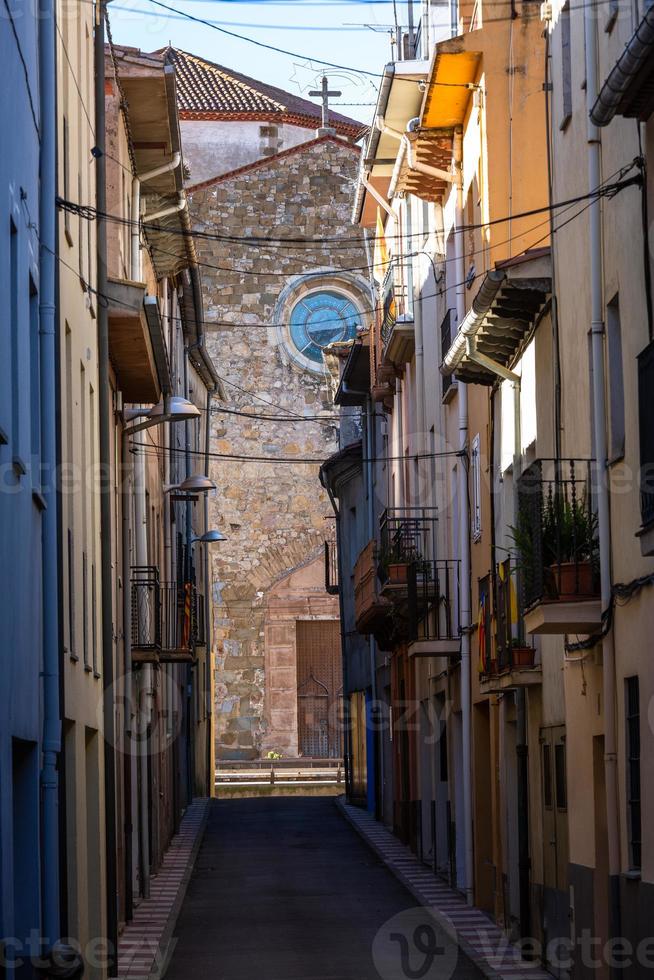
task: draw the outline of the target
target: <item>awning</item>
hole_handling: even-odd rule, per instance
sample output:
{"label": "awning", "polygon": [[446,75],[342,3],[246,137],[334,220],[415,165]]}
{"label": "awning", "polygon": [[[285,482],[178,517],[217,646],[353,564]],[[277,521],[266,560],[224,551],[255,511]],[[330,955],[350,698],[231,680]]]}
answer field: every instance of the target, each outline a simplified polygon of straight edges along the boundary
{"label": "awning", "polygon": [[480,52],[466,50],[466,39],[454,38],[437,45],[432,69],[424,96],[420,117],[420,127],[427,129],[452,129],[463,124],[472,90],[477,78],[481,56]]}
{"label": "awning", "polygon": [[654,6],[650,6],[605,82],[591,111],[591,119],[595,125],[606,126],[616,114],[629,118],[635,118],[643,122],[647,120],[654,110]]}
{"label": "awning", "polygon": [[335,404],[341,406],[358,406],[363,405],[370,391],[370,355],[369,336],[366,335],[357,339],[354,343],[344,367],[334,399]]}
{"label": "awning", "polygon": [[549,249],[535,249],[499,264],[486,275],[461,326],[443,360],[440,371],[444,375],[454,375],[463,382],[486,385],[493,385],[500,376],[510,377],[510,370],[549,304],[551,293],[551,258]]}

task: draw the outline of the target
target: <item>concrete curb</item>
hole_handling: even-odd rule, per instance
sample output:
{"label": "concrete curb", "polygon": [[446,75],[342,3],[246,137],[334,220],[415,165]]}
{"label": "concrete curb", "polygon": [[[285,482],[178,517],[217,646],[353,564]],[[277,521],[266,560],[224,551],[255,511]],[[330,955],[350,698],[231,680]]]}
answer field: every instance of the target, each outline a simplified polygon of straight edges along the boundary
{"label": "concrete curb", "polygon": [[[333,801],[343,817],[403,885],[419,905],[427,909],[441,928],[488,980],[552,980],[551,975],[544,970],[541,965],[524,960],[502,931],[480,909],[469,907],[459,895],[442,883],[390,832],[365,811],[347,803],[345,796],[341,795]],[[465,928],[456,926],[453,916],[465,920]],[[391,855],[401,855],[401,866]],[[448,913],[439,906],[447,903]]]}
{"label": "concrete curb", "polygon": [[210,808],[210,800],[206,798],[194,799],[182,818],[178,833],[172,838],[158,874],[152,878],[150,898],[141,902],[135,910],[134,916],[121,935],[118,946],[118,980],[162,980],[174,950],[173,933],[192,873],[199,848],[202,842]]}
{"label": "concrete curb", "polygon": [[161,980],[167,971],[174,950],[171,946],[171,940],[195,865],[196,858],[203,840],[210,810],[211,800],[207,798],[202,801],[205,806],[191,851],[186,869],[179,886],[178,891],[162,933],[159,948],[166,951],[164,959],[159,965],[155,964],[147,980]]}

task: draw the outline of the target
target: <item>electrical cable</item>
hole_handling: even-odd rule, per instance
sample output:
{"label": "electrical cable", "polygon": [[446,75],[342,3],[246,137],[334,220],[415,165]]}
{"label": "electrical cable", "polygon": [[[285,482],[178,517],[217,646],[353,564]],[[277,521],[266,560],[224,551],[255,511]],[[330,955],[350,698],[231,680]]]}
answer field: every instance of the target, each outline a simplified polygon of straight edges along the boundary
{"label": "electrical cable", "polygon": [[[603,191],[599,190],[589,195],[582,196],[579,200],[586,200],[590,197],[591,201],[559,226],[563,227],[586,210],[596,196],[604,196],[609,193],[613,196],[626,187],[640,183],[641,177],[639,175],[629,180],[621,182],[617,185],[611,185]],[[204,320],[203,324],[213,327],[217,326],[268,329],[276,327],[289,327],[289,323],[278,323],[256,324],[237,323],[221,320],[208,321]],[[487,272],[483,271],[470,278],[468,278],[462,283],[448,285],[448,288],[455,288],[461,285],[465,285],[469,288],[477,280],[485,277]],[[377,306],[357,311],[362,315],[375,315],[381,311],[381,306]],[[111,298],[107,296],[101,296],[88,282],[84,282],[89,291],[98,296],[98,301],[102,300],[108,303]],[[532,249],[552,236],[548,233],[529,245],[529,249]],[[424,294],[422,299],[436,298],[443,294],[442,286],[437,292]],[[55,257],[65,265],[68,264],[59,256]],[[331,318],[335,322],[341,323],[340,318]],[[69,266],[74,273],[79,277],[78,271]],[[181,318],[172,318],[177,320],[181,322]],[[114,298],[112,302],[120,302]],[[130,305],[124,302],[125,307]]]}
{"label": "electrical cable", "polygon": [[[302,457],[251,456],[243,454],[218,453],[214,452],[207,454],[203,451],[195,450],[190,450],[191,455],[226,460],[245,462],[268,462],[278,464],[293,464],[322,465],[326,462],[326,458]],[[461,450],[452,450],[443,452],[410,454],[395,456],[377,457],[368,459],[362,458],[361,463],[386,463],[396,461],[452,457],[460,457],[464,455]],[[130,440],[130,445],[145,450],[145,456],[154,447],[158,451],[184,454],[187,450],[183,448],[176,449],[172,447],[154,443],[149,444]]]}
{"label": "electrical cable", "polygon": [[[88,220],[95,220],[98,216],[106,220],[128,227],[139,225],[145,230],[209,241],[250,244],[254,247],[260,247],[267,244],[300,245],[305,244],[318,244],[321,248],[331,244],[351,243],[356,240],[348,236],[324,237],[317,239],[295,238],[270,238],[258,236],[228,236],[194,230],[190,231],[162,226],[158,223],[139,221],[103,212],[99,212],[91,205],[83,205],[58,196],[55,203],[59,209],[78,214]],[[492,219],[488,221],[462,225],[456,232],[463,233],[492,227],[501,224],[554,211],[598,197],[613,196],[626,187],[641,183],[642,178],[640,174],[627,180],[621,179],[611,184],[605,182],[595,189],[562,201],[521,212]],[[384,236],[387,242],[395,238],[403,240],[410,236],[400,234]],[[626,174],[637,165],[635,160],[621,169]],[[412,233],[411,237],[424,236],[424,231]],[[365,242],[363,237],[358,241]]]}

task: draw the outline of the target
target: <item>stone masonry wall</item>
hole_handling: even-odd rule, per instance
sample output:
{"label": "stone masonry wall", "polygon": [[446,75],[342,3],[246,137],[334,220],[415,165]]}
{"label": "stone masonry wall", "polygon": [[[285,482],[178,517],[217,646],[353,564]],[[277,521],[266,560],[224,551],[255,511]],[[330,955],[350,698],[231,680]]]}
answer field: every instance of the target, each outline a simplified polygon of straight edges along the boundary
{"label": "stone masonry wall", "polygon": [[[302,369],[290,358],[274,322],[280,294],[293,278],[317,269],[357,269],[361,308],[370,306],[365,284],[365,253],[359,242],[345,243],[361,234],[350,223],[353,179],[358,162],[358,149],[335,139],[321,139],[306,148],[190,192],[190,209],[195,230],[241,239],[233,242],[196,239],[203,281],[206,320],[207,344],[224,382],[228,402],[216,403],[212,421],[212,451],[222,456],[212,460],[211,475],[218,489],[210,501],[211,525],[222,529],[228,539],[213,549],[216,744],[217,759],[255,758],[272,743],[292,753],[293,737],[270,729],[271,713],[264,704],[266,696],[264,616],[268,591],[287,574],[321,554],[326,535],[333,529],[333,511],[318,478],[319,463],[337,449],[337,424],[329,377]],[[315,248],[296,242],[284,248],[253,243],[252,236],[287,238],[339,238]],[[297,464],[257,461],[256,457],[297,458]],[[328,423],[311,420],[317,414],[332,416]]]}

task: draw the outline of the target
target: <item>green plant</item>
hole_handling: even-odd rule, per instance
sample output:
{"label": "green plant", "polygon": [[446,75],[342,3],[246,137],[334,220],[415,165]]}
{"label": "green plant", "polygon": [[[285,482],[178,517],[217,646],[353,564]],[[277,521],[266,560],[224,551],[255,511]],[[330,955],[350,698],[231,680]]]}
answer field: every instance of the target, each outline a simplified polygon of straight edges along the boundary
{"label": "green plant", "polygon": [[549,495],[543,508],[542,521],[542,556],[544,565],[548,566],[558,563],[594,561],[597,549],[597,516],[588,505],[585,492],[580,499],[569,501],[560,491]]}
{"label": "green plant", "polygon": [[518,556],[518,568],[527,570],[533,569],[539,547],[539,557],[544,568],[559,563],[594,561],[597,553],[597,516],[588,505],[585,494],[578,500],[570,501],[559,491],[550,494],[544,503],[540,515],[540,522],[523,509],[519,511],[517,524],[510,527],[510,535]]}
{"label": "green plant", "polygon": [[266,758],[270,760],[278,760],[283,758],[282,754],[276,751],[272,750],[267,753]]}

